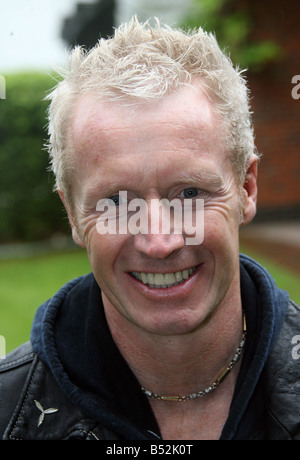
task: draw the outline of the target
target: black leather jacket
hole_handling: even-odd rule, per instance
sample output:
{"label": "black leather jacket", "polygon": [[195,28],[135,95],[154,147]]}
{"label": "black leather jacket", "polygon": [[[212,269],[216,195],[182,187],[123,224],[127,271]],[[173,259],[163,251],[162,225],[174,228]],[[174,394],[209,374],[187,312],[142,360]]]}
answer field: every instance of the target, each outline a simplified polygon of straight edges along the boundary
{"label": "black leather jacket", "polygon": [[[0,360],[0,439],[11,440],[120,440],[118,433],[107,429],[96,421],[89,418],[64,395],[54,379],[50,371],[34,353],[29,342],[8,355],[5,360]],[[300,325],[300,308],[290,301],[286,318],[277,341],[269,357],[263,373],[263,381],[265,405],[265,420],[262,428],[256,434],[254,440],[300,440]]]}

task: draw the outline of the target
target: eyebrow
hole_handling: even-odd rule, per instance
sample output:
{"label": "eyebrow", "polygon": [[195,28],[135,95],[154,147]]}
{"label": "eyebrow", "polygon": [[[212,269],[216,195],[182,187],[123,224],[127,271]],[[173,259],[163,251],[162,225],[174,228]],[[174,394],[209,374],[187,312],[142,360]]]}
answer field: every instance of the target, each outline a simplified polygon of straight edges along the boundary
{"label": "eyebrow", "polygon": [[213,171],[209,170],[202,170],[200,171],[193,171],[190,173],[183,173],[179,175],[174,178],[174,182],[180,183],[193,184],[197,183],[201,184],[203,183],[207,185],[213,186],[214,188],[218,189],[222,187],[224,183],[222,177]]}
{"label": "eyebrow", "polygon": [[112,195],[117,192],[124,189],[125,188],[120,188],[120,184],[118,184],[115,182],[111,182],[107,183],[99,183],[95,185],[90,186],[87,190],[86,193],[86,198],[90,198],[94,196],[96,193],[96,195],[101,194],[104,192],[106,197]]}
{"label": "eyebrow", "polygon": [[[204,184],[205,186],[209,186],[216,190],[221,188],[224,183],[222,179],[218,174],[211,170],[207,171],[203,170],[198,172],[193,171],[190,173],[182,173],[172,179],[172,185],[176,185],[183,184],[194,186],[198,184]],[[123,190],[127,190],[128,186],[115,182],[109,182],[107,183],[100,183],[92,186],[87,189],[86,194],[86,199],[90,199],[94,197],[94,195],[100,195],[104,192],[105,197],[108,197]]]}

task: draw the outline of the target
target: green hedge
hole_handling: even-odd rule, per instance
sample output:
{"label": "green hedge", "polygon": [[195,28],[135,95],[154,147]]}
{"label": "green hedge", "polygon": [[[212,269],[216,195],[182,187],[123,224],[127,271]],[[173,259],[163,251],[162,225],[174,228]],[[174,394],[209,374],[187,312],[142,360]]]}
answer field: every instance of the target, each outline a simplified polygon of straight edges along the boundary
{"label": "green hedge", "polygon": [[55,80],[50,75],[35,73],[5,74],[6,90],[6,99],[0,99],[0,243],[23,241],[33,241],[47,238],[58,232],[67,233],[68,227],[62,205],[57,195],[53,191],[53,175],[47,171],[48,165],[48,158],[44,145],[47,136],[46,125],[46,112],[47,104],[43,99],[47,91],[55,85]]}

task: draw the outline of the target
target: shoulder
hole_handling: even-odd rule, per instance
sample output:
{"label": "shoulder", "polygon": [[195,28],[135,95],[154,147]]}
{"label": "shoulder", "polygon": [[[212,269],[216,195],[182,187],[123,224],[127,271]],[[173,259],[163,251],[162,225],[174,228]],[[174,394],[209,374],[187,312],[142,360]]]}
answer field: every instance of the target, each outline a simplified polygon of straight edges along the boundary
{"label": "shoulder", "polygon": [[281,362],[282,364],[293,367],[296,366],[294,370],[298,368],[300,369],[299,363],[300,358],[300,354],[295,353],[295,347],[300,340],[300,307],[294,302],[290,300],[287,310],[284,323],[283,324],[279,336],[271,354],[271,358]]}
{"label": "shoulder", "polygon": [[60,389],[48,367],[34,354],[30,341],[10,353],[5,359],[0,361],[0,440],[57,440],[61,439],[68,440],[116,440],[120,439],[118,434],[92,419],[82,412],[80,408],[74,405],[70,399]]}
{"label": "shoulder", "polygon": [[28,342],[10,353],[0,365],[0,388],[1,392],[0,409],[0,439],[16,440],[25,439],[59,439],[63,431],[66,438],[72,433],[86,433],[85,429],[79,430],[85,418],[82,414],[61,391],[48,367],[41,361],[33,351],[31,344]]}
{"label": "shoulder", "polygon": [[288,306],[286,317],[276,343],[272,350],[264,371],[267,407],[267,420],[268,434],[271,439],[300,440],[300,415],[298,410],[300,398],[300,307],[291,300]]}
{"label": "shoulder", "polygon": [[30,342],[27,342],[8,354],[5,358],[0,360],[0,439],[1,439],[4,431],[13,413],[21,394],[27,378],[28,373],[34,358],[34,353]]}
{"label": "shoulder", "polygon": [[0,375],[4,374],[9,371],[20,367],[31,362],[34,356],[34,353],[30,342],[27,342],[22,345],[11,352],[4,357],[6,358],[0,360]]}

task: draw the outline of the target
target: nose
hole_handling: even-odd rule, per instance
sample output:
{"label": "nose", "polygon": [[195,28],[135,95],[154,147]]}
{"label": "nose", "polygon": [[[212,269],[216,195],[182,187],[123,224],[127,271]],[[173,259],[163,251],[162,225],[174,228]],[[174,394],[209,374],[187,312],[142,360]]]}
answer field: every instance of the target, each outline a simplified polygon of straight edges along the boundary
{"label": "nose", "polygon": [[141,228],[142,231],[136,234],[134,239],[135,249],[139,252],[151,258],[160,259],[164,259],[174,252],[184,247],[185,241],[181,231],[182,218],[181,215],[181,207],[177,216],[175,208],[172,213],[168,200],[160,200],[155,198],[150,200],[144,210],[147,214],[147,218]]}
{"label": "nose", "polygon": [[134,244],[137,251],[146,255],[150,258],[157,259],[164,259],[171,255],[174,252],[184,247],[185,242],[182,234],[140,234],[135,235],[135,239]]}

